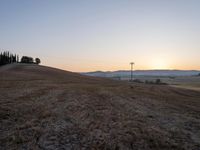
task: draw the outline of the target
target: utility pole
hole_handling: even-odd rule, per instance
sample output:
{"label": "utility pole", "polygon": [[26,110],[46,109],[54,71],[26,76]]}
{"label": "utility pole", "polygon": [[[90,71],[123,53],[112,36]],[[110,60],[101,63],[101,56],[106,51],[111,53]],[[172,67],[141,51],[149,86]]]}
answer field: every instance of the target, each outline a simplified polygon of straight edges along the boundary
{"label": "utility pole", "polygon": [[133,81],[133,68],[134,62],[132,62],[130,63],[131,67],[131,81]]}

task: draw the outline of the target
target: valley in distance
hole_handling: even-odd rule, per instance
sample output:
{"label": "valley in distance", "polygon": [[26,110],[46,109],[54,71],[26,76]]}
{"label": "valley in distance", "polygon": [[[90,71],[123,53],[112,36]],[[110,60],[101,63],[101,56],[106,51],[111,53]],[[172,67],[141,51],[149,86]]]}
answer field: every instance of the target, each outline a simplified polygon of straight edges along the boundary
{"label": "valley in distance", "polygon": [[[136,70],[133,83],[125,80],[130,72],[124,74],[118,81],[119,73],[115,76],[113,72],[106,73],[112,75],[105,78],[106,74],[101,72],[102,76],[92,73],[75,73],[45,66],[39,65],[32,60],[31,63],[12,63],[0,66],[0,149],[4,150],[27,149],[41,149],[45,150],[66,149],[96,149],[129,150],[133,149],[140,150],[152,150],[156,149],[169,150],[200,150],[200,97],[199,86],[200,77],[198,73],[185,76],[174,76],[170,75],[166,76],[161,75],[162,71],[156,72],[160,75],[147,75],[153,71],[143,71],[143,75],[138,75]],[[26,61],[30,61],[27,57]]]}

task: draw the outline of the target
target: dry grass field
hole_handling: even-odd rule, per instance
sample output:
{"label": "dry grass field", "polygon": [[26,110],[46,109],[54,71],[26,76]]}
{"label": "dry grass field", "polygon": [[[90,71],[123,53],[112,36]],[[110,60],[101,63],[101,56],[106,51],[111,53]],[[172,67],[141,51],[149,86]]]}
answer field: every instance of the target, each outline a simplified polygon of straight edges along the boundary
{"label": "dry grass field", "polygon": [[83,76],[78,74],[47,67],[34,65],[15,64],[4,66],[0,68],[0,150],[30,149],[37,150],[37,149],[50,150],[72,149],[76,150],[83,149],[100,149],[127,150],[131,149],[142,150],[158,149],[167,150],[200,150],[200,92],[172,87],[165,85],[154,85],[131,83],[123,81],[115,81],[107,79]]}
{"label": "dry grass field", "polygon": [[[135,79],[137,79],[143,82],[147,81],[151,81],[155,82],[157,78],[158,79],[159,79],[164,83],[168,84],[169,86],[181,88],[193,90],[200,91],[200,76],[175,76],[171,77],[167,76],[135,76]],[[129,80],[129,78],[126,78],[126,80]]]}
{"label": "dry grass field", "polygon": [[188,89],[199,91],[200,91],[200,76],[190,76],[186,77],[178,77],[168,82],[169,84],[175,87],[178,87]]}

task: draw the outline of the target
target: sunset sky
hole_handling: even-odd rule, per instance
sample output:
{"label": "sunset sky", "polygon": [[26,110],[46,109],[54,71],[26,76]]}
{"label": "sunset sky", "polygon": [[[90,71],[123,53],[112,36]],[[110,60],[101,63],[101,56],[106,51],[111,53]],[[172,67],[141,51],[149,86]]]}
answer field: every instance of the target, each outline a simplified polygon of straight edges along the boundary
{"label": "sunset sky", "polygon": [[180,69],[189,70],[193,69],[200,70],[200,0],[0,0],[0,50],[6,50],[23,55],[41,58],[42,64],[67,70],[80,72],[102,70],[125,70],[130,68],[129,62],[134,61],[135,63],[134,69]]}

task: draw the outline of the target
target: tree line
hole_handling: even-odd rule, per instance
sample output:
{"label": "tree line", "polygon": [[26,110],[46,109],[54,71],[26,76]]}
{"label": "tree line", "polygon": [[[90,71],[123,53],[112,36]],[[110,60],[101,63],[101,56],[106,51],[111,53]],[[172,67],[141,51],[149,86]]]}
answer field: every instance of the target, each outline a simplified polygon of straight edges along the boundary
{"label": "tree line", "polygon": [[13,54],[7,51],[3,52],[1,52],[0,55],[0,65],[3,65],[13,63],[19,62],[19,56],[15,54]]}
{"label": "tree line", "polygon": [[23,63],[36,64],[40,64],[41,62],[39,58],[35,58],[35,61],[32,57],[26,56],[22,56],[20,61],[19,56],[20,55],[10,53],[9,51],[3,51],[5,52],[1,52],[0,55],[0,66],[13,63]]}

